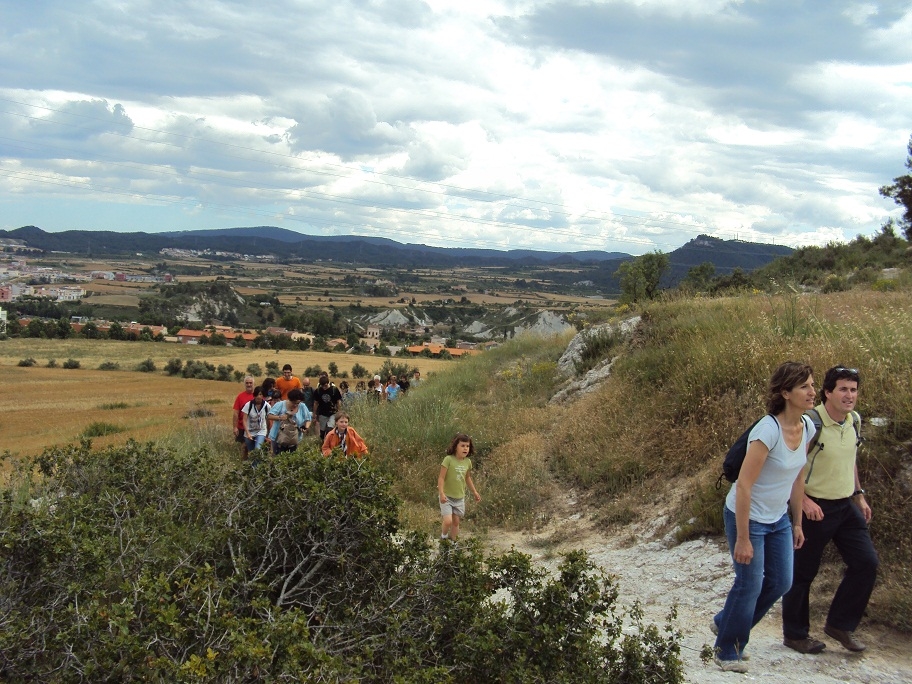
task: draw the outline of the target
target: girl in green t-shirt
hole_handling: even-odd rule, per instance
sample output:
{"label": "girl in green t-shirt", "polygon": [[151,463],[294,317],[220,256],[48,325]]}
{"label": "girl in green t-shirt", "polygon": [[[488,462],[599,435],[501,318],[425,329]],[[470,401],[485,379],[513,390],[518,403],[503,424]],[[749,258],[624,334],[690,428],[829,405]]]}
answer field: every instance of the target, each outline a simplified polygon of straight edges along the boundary
{"label": "girl in green t-shirt", "polygon": [[474,453],[474,446],[471,437],[459,432],[453,439],[443,460],[438,478],[438,490],[442,523],[441,539],[449,539],[455,541],[458,537],[460,520],[465,514],[465,494],[467,486],[471,491],[477,503],[482,499],[476,489],[471,476],[472,463],[469,457]]}

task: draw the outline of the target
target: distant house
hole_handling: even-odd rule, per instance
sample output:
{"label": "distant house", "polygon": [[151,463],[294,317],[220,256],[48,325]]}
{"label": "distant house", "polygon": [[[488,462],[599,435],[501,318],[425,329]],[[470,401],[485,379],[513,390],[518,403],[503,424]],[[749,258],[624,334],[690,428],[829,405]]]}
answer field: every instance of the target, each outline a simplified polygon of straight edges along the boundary
{"label": "distant house", "polygon": [[206,331],[185,329],[181,329],[176,336],[179,342],[183,344],[199,344],[200,337],[210,334]]}
{"label": "distant house", "polygon": [[333,349],[340,344],[344,345],[348,348],[347,340],[343,338],[332,338],[334,339],[327,340],[326,344],[329,349]]}
{"label": "distant house", "polygon": [[477,349],[465,349],[446,347],[440,344],[426,343],[422,345],[407,346],[406,350],[414,356],[420,355],[427,349],[433,357],[439,356],[444,350],[454,357],[458,357],[480,353]]}
{"label": "distant house", "polygon": [[381,326],[375,324],[371,324],[367,326],[366,337],[369,339],[375,339],[379,340],[382,332]]}

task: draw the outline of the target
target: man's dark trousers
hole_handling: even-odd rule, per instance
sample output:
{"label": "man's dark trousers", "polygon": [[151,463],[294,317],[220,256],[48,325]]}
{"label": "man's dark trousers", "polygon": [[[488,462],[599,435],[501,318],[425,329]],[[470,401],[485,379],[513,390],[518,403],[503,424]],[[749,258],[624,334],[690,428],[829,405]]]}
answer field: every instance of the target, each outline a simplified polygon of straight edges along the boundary
{"label": "man's dark trousers", "polygon": [[802,525],[805,538],[803,547],[795,551],[793,585],[783,598],[783,629],[785,638],[802,639],[809,635],[809,596],[811,584],[817,574],[825,547],[832,539],[847,566],[842,580],[832,601],[827,619],[827,625],[853,633],[860,622],[874,586],[879,559],[872,543],[866,522],[860,511],[849,498],[834,500],[811,498],[822,508],[823,520],[813,521],[804,516]]}

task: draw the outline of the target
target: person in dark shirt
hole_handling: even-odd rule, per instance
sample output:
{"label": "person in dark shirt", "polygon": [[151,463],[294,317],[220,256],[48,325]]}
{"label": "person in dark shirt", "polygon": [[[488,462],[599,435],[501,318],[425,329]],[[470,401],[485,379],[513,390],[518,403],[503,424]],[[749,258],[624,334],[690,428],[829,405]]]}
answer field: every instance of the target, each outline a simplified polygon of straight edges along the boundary
{"label": "person in dark shirt", "polygon": [[330,428],[329,421],[335,414],[341,410],[342,397],[338,388],[331,384],[327,374],[322,374],[319,379],[319,384],[314,394],[314,417],[319,421],[320,439],[322,442]]}

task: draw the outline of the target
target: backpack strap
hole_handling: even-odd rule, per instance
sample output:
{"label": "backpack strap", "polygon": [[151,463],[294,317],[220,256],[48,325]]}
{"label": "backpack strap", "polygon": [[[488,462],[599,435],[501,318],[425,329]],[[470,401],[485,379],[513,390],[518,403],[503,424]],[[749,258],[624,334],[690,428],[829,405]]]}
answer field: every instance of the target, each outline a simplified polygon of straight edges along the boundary
{"label": "backpack strap", "polygon": [[861,433],[861,423],[862,423],[860,414],[856,411],[853,410],[851,413],[853,423],[853,427],[856,433],[856,448],[861,446],[865,439]]}
{"label": "backpack strap", "polygon": [[[813,449],[817,444],[822,428],[822,420],[820,415],[816,408],[813,408],[806,411],[803,415],[811,420],[815,430],[814,435],[808,446],[809,451]],[[819,449],[823,449],[823,444],[821,444]]]}

